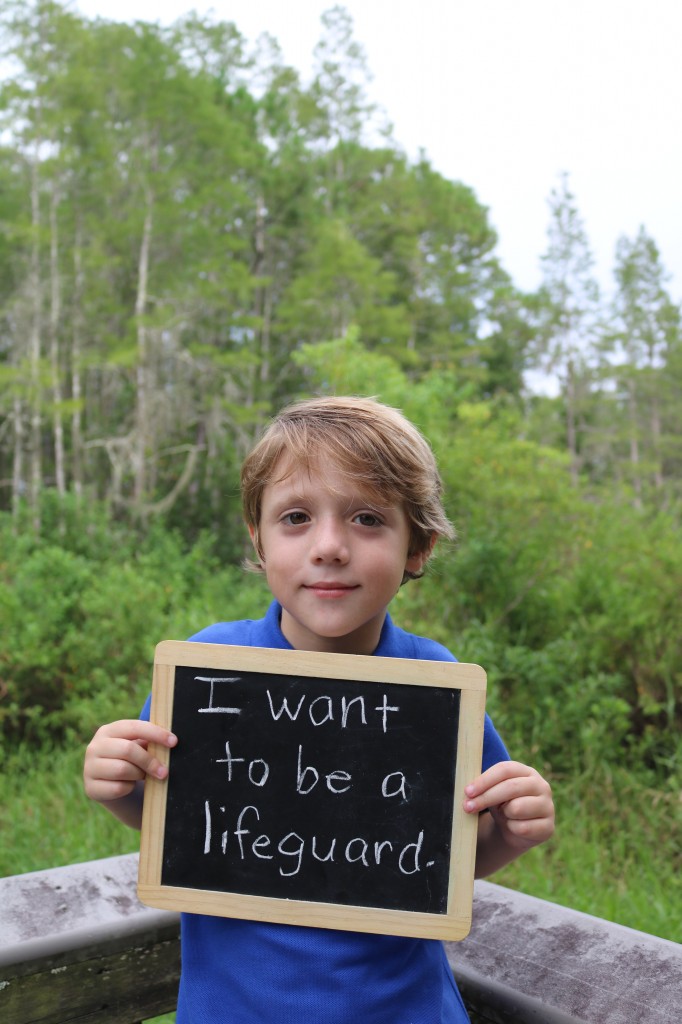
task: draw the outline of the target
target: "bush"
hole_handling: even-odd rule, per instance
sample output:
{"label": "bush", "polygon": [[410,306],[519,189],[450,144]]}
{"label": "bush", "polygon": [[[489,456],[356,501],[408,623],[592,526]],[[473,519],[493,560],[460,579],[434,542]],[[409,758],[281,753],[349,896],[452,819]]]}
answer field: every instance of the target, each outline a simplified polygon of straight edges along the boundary
{"label": "bush", "polygon": [[[221,567],[214,558],[210,539],[203,537],[188,551],[177,535],[157,524],[142,541],[130,534],[124,543],[111,542],[99,531],[103,543],[94,545],[66,537],[64,547],[56,547],[50,539],[26,535],[5,546],[10,555],[1,568],[0,617],[3,645],[0,654],[0,729],[11,746],[21,742],[37,745],[73,734],[87,738],[101,722],[137,713],[150,686],[154,647],[161,639],[183,639],[210,622],[220,619],[262,615],[268,598],[260,581],[247,577],[237,566]],[[0,527],[5,539],[11,536],[6,516]],[[95,525],[91,538],[99,530],[92,509],[89,516]]]}

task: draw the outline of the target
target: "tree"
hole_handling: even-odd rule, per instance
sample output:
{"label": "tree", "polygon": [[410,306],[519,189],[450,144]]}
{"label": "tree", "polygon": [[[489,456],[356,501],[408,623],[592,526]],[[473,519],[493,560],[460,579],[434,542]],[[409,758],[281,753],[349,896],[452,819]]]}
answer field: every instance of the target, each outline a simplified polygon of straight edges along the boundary
{"label": "tree", "polygon": [[542,258],[543,283],[537,346],[545,371],[557,374],[561,383],[565,407],[566,436],[572,481],[577,482],[580,465],[580,415],[587,375],[586,371],[596,337],[598,318],[599,289],[592,272],[593,260],[583,223],[568,184],[568,175],[563,173],[557,187],[552,189],[549,200],[550,214],[547,251]]}
{"label": "tree", "polygon": [[358,328],[365,350],[395,360],[413,388],[432,371],[471,399],[518,394],[528,332],[526,306],[497,261],[495,231],[471,187],[442,177],[423,155],[415,164],[384,134],[378,147],[365,138],[371,112],[365,56],[353,40],[349,16],[339,8],[326,14],[314,78],[307,86],[284,63],[274,40],[265,37],[251,50],[232,23],[192,15],[171,27],[83,20],[44,0],[18,2],[1,14],[14,61],[3,89],[2,211],[8,228],[0,245],[3,340],[0,382],[0,478],[12,481],[15,509],[48,487],[104,499],[116,514],[144,522],[159,513],[200,526],[222,527],[225,490],[233,488],[237,464],[267,415],[306,386],[309,377],[296,352]]}
{"label": "tree", "polygon": [[83,36],[82,20],[48,0],[41,0],[33,7],[21,2],[7,5],[4,12],[8,34],[7,56],[15,73],[1,84],[0,97],[5,132],[24,171],[27,188],[13,221],[14,235],[20,242],[16,252],[20,273],[11,302],[10,359],[16,372],[13,400],[13,507],[17,512],[22,494],[26,494],[35,526],[39,526],[38,498],[45,481],[44,433],[46,420],[51,421],[54,453],[52,468],[60,496],[65,492],[65,449],[62,412],[62,276],[60,262],[60,218],[69,175],[69,104],[73,94],[74,67],[78,66]]}
{"label": "tree", "polygon": [[665,287],[667,276],[654,241],[642,226],[633,241],[623,236],[617,242],[614,274],[617,284],[614,306],[616,329],[611,336],[614,358],[619,359],[615,371],[619,385],[625,391],[628,414],[629,451],[633,482],[637,502],[641,504],[644,478],[649,477],[658,492],[664,486],[664,450],[663,423],[669,408],[680,396],[670,389],[673,380],[667,371],[671,354],[681,343],[679,307],[673,303]]}
{"label": "tree", "polygon": [[323,35],[314,50],[315,75],[310,92],[318,111],[317,132],[329,150],[336,151],[335,177],[343,177],[342,149],[339,144],[345,142],[357,142],[364,138],[377,107],[367,97],[367,88],[371,79],[364,50],[353,37],[353,21],[348,11],[339,4],[322,14]]}

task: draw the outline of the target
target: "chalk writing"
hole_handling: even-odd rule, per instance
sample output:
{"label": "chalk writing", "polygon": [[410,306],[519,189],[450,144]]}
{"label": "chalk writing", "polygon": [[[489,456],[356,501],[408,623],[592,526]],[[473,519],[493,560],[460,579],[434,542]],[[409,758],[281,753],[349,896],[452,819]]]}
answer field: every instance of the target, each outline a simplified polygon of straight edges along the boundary
{"label": "chalk writing", "polygon": [[[229,828],[223,829],[224,818],[227,813],[225,805],[213,810],[208,799],[204,804],[205,830],[204,855],[210,854],[216,831],[220,840],[220,850],[223,856],[234,848],[235,854],[242,862],[252,856],[261,860],[273,860],[279,854],[277,869],[281,877],[292,877],[300,872],[306,855],[321,863],[343,861],[366,868],[390,865],[404,875],[412,875],[435,864],[431,861],[423,864],[421,857],[425,830],[420,830],[416,840],[403,844],[394,841],[354,836],[340,843],[337,837],[313,835],[307,838],[294,831],[289,831],[278,841],[254,827],[261,824],[261,813],[256,805],[246,805],[239,810],[231,833]],[[317,847],[322,847],[326,852],[322,854]]]}
{"label": "chalk writing", "polygon": [[[317,727],[329,722],[340,721],[341,727],[345,729],[349,726],[349,718],[353,705],[357,705],[356,712],[356,722],[367,725],[365,699],[362,695],[351,699],[341,696],[336,719],[334,715],[332,696],[322,695],[311,700],[308,709],[308,716],[313,726]],[[285,713],[290,721],[297,721],[300,712],[308,698],[305,693],[301,696],[295,709],[289,706],[288,700],[284,697],[278,709],[269,689],[267,695],[270,712],[274,721],[279,721]],[[399,706],[392,706],[388,704],[386,694],[382,694],[383,703],[372,710],[382,713],[382,725],[384,734],[387,730],[387,712],[400,712]]]}
{"label": "chalk writing", "polygon": [[367,906],[446,913],[459,695],[456,689],[390,684],[369,684],[356,680],[316,679],[249,672],[208,673],[177,666],[172,722],[180,740],[171,753],[162,880],[168,886],[200,885],[209,889]]}
{"label": "chalk writing", "polygon": [[198,713],[235,714],[240,714],[241,708],[222,706],[216,706],[213,704],[214,690],[214,683],[231,683],[239,681],[239,677],[210,677],[198,675],[194,677],[197,682],[210,682],[210,690],[209,705],[206,707],[198,708]]}

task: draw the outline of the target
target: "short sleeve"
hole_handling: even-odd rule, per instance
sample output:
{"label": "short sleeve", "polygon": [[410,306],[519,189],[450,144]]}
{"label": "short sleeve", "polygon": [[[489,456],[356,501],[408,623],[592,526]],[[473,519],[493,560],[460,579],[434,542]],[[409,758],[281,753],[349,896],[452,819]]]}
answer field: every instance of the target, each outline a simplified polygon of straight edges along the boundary
{"label": "short sleeve", "polygon": [[150,721],[151,699],[151,693],[147,698],[139,716],[140,720],[146,721]]}
{"label": "short sleeve", "polygon": [[482,771],[486,771],[488,768],[501,761],[510,760],[510,756],[502,740],[496,730],[491,719],[486,712],[484,723],[484,733],[482,763]]}

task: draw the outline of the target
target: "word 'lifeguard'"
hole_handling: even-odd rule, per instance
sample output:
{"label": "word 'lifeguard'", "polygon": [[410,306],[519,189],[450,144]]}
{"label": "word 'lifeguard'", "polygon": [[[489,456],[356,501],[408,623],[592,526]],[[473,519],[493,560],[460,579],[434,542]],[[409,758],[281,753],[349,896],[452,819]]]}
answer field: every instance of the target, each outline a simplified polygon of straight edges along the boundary
{"label": "word 'lifeguard'", "polygon": [[[233,830],[223,829],[214,819],[218,813],[224,817],[228,812],[224,804],[216,808],[207,800],[204,805],[205,827],[204,854],[210,854],[214,845],[214,838],[218,838],[222,854],[234,853],[242,862],[250,857],[271,861],[278,855],[286,860],[277,867],[281,877],[296,876],[301,869],[305,853],[319,863],[343,861],[366,868],[379,867],[383,864],[397,870],[404,875],[413,875],[424,867],[433,867],[434,861],[422,865],[420,859],[424,838],[424,830],[419,831],[417,840],[403,845],[387,840],[370,840],[357,836],[341,841],[336,837],[321,838],[314,834],[307,840],[295,831],[290,831],[277,842],[265,833],[257,834],[254,825],[260,825],[261,813],[254,804],[243,807],[237,817]],[[247,816],[250,828],[243,822]]]}

